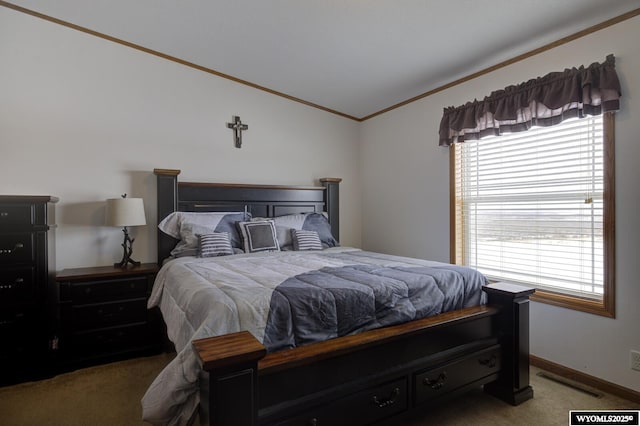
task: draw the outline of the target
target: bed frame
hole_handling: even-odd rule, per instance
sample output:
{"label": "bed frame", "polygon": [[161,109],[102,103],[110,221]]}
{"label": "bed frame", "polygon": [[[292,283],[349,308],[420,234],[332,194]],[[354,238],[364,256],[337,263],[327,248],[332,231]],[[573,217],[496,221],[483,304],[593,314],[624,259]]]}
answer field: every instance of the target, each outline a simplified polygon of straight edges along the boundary
{"label": "bed frame", "polygon": [[[484,391],[516,406],[534,396],[529,381],[529,297],[534,289],[505,283],[494,283],[484,288],[489,298],[488,305],[463,309],[407,323],[268,354],[263,345],[247,331],[197,340],[193,344],[209,377],[209,389],[201,394],[209,400],[208,423],[217,426],[291,425],[348,425],[397,422],[398,417],[407,416],[483,385]],[[270,217],[284,214],[314,211],[326,212],[335,237],[339,238],[339,178],[320,179],[322,186],[310,187],[178,182],[179,170],[154,169],[157,180],[158,222],[173,211],[249,211],[255,216]],[[158,263],[163,262],[177,241],[158,230]]]}

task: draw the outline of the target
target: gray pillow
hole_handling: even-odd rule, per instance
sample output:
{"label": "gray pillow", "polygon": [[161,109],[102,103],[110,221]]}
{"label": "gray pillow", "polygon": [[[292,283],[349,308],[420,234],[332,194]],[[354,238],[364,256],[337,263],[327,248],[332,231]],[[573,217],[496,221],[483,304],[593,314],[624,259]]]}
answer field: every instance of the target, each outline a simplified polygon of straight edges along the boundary
{"label": "gray pillow", "polygon": [[273,220],[255,220],[257,221],[241,222],[236,223],[242,237],[244,251],[247,253],[270,251],[280,251],[280,249],[276,235],[276,229]]}

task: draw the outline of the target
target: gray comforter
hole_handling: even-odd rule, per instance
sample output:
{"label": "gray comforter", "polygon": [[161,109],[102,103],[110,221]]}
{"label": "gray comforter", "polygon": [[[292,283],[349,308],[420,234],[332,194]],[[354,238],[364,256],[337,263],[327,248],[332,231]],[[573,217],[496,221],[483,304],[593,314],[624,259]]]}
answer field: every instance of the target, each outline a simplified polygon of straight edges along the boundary
{"label": "gray comforter", "polygon": [[[270,308],[263,343],[268,351],[280,350],[382,327],[438,314],[443,312],[479,304],[482,293],[480,289],[485,280],[474,270],[447,265],[429,267],[425,266],[383,266],[363,264],[338,267],[327,267],[297,275],[286,280],[275,288],[271,296]],[[363,252],[351,256],[367,256]]]}
{"label": "gray comforter", "polygon": [[472,269],[441,263],[374,253],[348,248],[336,248],[315,252],[283,252],[228,256],[208,259],[182,258],[167,262],[158,275],[148,306],[160,306],[170,338],[176,346],[177,356],[156,379],[143,398],[143,418],[153,424],[186,424],[192,417],[199,401],[198,384],[202,373],[200,364],[191,346],[192,339],[244,330],[249,331],[271,351],[289,348],[438,314],[444,312],[485,303],[482,287],[486,282],[484,276]]}

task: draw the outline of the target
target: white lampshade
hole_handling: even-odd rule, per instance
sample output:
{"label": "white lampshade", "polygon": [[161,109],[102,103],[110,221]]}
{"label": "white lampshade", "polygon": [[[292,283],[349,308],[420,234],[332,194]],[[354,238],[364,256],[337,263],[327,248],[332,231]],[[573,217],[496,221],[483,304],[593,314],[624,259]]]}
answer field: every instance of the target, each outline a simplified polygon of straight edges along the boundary
{"label": "white lampshade", "polygon": [[145,215],[143,203],[143,199],[139,198],[115,198],[115,199],[106,199],[106,217],[105,221],[107,226],[117,226],[121,227],[132,226],[146,225]]}

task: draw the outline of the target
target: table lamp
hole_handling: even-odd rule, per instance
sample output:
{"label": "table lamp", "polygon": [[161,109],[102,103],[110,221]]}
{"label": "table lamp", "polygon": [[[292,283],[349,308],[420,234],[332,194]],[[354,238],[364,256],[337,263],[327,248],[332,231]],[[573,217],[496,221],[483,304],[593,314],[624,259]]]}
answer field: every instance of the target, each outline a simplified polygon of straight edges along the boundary
{"label": "table lamp", "polygon": [[140,262],[135,261],[131,258],[134,239],[130,238],[127,227],[146,225],[145,214],[142,198],[127,198],[126,194],[122,194],[121,198],[109,199],[106,200],[106,216],[105,221],[107,226],[114,226],[123,227],[124,239],[122,246],[124,251],[122,259],[119,263],[114,263],[114,267],[127,268],[129,264],[136,266],[140,265]]}

